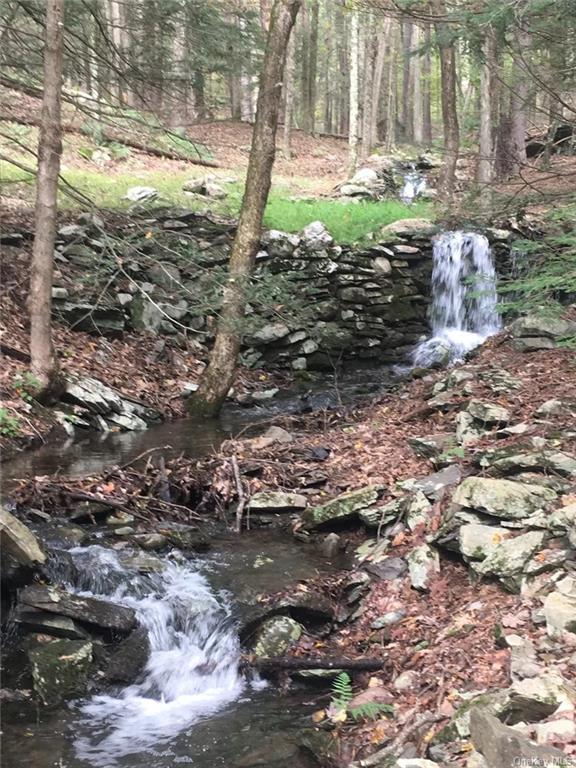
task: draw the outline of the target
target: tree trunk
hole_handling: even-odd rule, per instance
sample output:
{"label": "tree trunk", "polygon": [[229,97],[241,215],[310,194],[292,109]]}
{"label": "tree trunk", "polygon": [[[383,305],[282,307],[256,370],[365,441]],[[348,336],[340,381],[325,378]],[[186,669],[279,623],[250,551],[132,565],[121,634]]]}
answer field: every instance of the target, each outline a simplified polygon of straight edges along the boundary
{"label": "tree trunk", "polygon": [[361,79],[362,86],[361,91],[361,134],[360,157],[361,163],[367,158],[371,150],[370,130],[372,121],[371,117],[372,111],[375,106],[372,99],[375,61],[375,38],[372,27],[372,19],[368,17],[363,28],[361,48],[361,57],[363,61],[360,68],[362,74]]}
{"label": "tree trunk", "polygon": [[356,169],[358,158],[359,126],[359,73],[360,53],[359,16],[358,12],[354,10],[351,17],[350,63],[350,92],[349,115],[349,171],[352,172]]}
{"label": "tree trunk", "polygon": [[420,48],[421,42],[421,28],[417,25],[413,25],[412,44],[413,53],[411,61],[412,101],[413,105],[412,110],[412,134],[414,143],[420,146],[423,142],[423,117],[422,94],[422,71],[421,58],[420,54],[415,52]]}
{"label": "tree trunk", "polygon": [[230,258],[228,280],[224,292],[217,333],[209,365],[202,376],[192,406],[194,410],[209,417],[219,412],[233,382],[241,342],[242,326],[246,308],[246,294],[260,240],[263,215],[269,194],[282,89],[282,80],[290,34],[302,0],[275,0],[272,10],[260,83],[259,94],[245,189],[237,231]]}
{"label": "tree trunk", "polygon": [[284,157],[288,159],[291,157],[291,130],[293,118],[294,92],[294,63],[295,53],[294,38],[289,41],[286,59],[284,79],[284,116],[283,139],[282,145]]}
{"label": "tree trunk", "polygon": [[432,75],[431,56],[431,32],[430,25],[427,24],[425,30],[425,44],[426,48],[424,56],[422,72],[423,126],[423,141],[426,146],[430,147],[433,139],[432,130],[431,101],[431,79]]}
{"label": "tree trunk", "polygon": [[493,35],[489,33],[484,42],[480,74],[479,125],[479,154],[477,168],[477,183],[484,186],[490,184],[493,174],[493,147],[492,126],[493,122],[492,113],[492,95]]}
{"label": "tree trunk", "polygon": [[390,22],[389,44],[387,46],[385,83],[384,87],[385,99],[383,120],[379,124],[379,137],[383,145],[383,149],[387,153],[391,152],[395,145],[396,137],[397,91],[396,67],[395,65],[398,45],[399,31],[399,26],[396,20],[392,18]]}
{"label": "tree trunk", "polygon": [[402,24],[402,44],[403,48],[402,89],[401,120],[402,124],[404,141],[409,142],[413,141],[413,104],[411,96],[411,76],[410,78],[412,63],[411,50],[412,46],[413,22],[406,20]]}
{"label": "tree trunk", "polygon": [[376,45],[376,57],[373,76],[372,87],[370,116],[368,142],[371,150],[374,148],[378,140],[378,125],[380,114],[380,103],[382,88],[382,83],[386,53],[386,48],[389,43],[389,39],[391,24],[391,17],[386,17],[383,21],[382,27],[377,36]]}
{"label": "tree trunk", "polygon": [[38,379],[41,389],[38,395],[48,400],[55,393],[58,383],[58,366],[51,333],[52,286],[54,263],[53,259],[56,230],[58,180],[62,148],[61,141],[61,99],[63,56],[63,0],[46,0],[46,16],[44,62],[44,83],[39,141],[35,217],[35,236],[32,255],[29,304],[30,312],[30,350],[32,374]]}
{"label": "tree trunk", "polygon": [[454,192],[456,168],[459,150],[459,128],[457,110],[456,79],[455,50],[448,23],[443,20],[446,16],[445,0],[432,0],[432,8],[435,14],[435,27],[440,60],[441,78],[441,96],[444,138],[445,160],[440,179],[439,192],[446,201],[450,201]]}
{"label": "tree trunk", "polygon": [[529,89],[526,68],[522,58],[526,55],[530,40],[530,35],[520,28],[516,38],[517,46],[517,54],[514,58],[514,80],[512,86],[511,111],[511,146],[513,154],[511,169],[512,175],[517,175],[526,161],[526,135],[527,119],[526,115]]}

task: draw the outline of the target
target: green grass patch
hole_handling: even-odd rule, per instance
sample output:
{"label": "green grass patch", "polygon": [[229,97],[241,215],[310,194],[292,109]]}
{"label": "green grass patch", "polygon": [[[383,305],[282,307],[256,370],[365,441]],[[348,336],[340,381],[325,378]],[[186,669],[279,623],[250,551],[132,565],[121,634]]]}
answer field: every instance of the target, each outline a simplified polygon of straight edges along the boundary
{"label": "green grass patch", "polygon": [[[417,202],[410,207],[397,200],[351,203],[327,199],[290,199],[297,190],[283,184],[272,188],[263,223],[268,228],[297,233],[313,221],[319,220],[324,224],[337,242],[349,243],[362,241],[369,234],[396,220],[408,218],[427,218],[433,215],[433,205],[428,202]],[[244,183],[224,184],[229,196],[224,201],[218,201],[188,195],[182,191],[182,184],[191,177],[205,175],[205,169],[196,168],[192,171],[133,171],[121,172],[95,169],[63,168],[62,177],[100,208],[125,211],[134,204],[124,197],[131,186],[150,186],[158,190],[159,196],[151,206],[158,205],[180,206],[199,211],[208,209],[217,212],[235,215],[240,211]],[[33,185],[33,177],[6,162],[0,165],[0,186],[9,184],[11,189],[21,185]],[[61,190],[60,205],[63,209],[77,209],[79,205]]]}
{"label": "green grass patch", "polygon": [[397,220],[409,218],[427,218],[432,212],[430,203],[418,202],[409,207],[400,201],[392,200],[377,202],[346,203],[335,200],[318,199],[314,200],[291,200],[272,191],[266,211],[264,221],[266,227],[292,232],[299,232],[308,224],[317,220],[322,222],[337,242],[347,243],[360,241],[368,235]]}

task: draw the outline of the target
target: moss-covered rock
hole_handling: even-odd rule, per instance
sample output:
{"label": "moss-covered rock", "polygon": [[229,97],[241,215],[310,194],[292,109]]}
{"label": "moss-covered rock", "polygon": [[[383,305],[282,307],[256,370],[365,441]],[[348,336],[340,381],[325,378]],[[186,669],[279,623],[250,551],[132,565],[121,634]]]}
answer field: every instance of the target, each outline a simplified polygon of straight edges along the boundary
{"label": "moss-covered rock", "polygon": [[31,665],[34,689],[40,698],[45,704],[56,705],[67,699],[74,698],[82,695],[85,691],[87,677],[92,657],[92,642],[80,640],[57,639],[46,642],[38,642],[30,648],[28,654]]}
{"label": "moss-covered rock", "polygon": [[308,508],[301,517],[305,528],[310,529],[326,527],[333,523],[338,523],[358,517],[360,512],[367,510],[377,501],[384,487],[380,485],[371,485],[357,490],[345,493],[322,505]]}
{"label": "moss-covered rock", "polygon": [[546,507],[555,500],[557,495],[553,490],[537,485],[519,483],[508,480],[477,477],[469,477],[460,484],[454,493],[453,501],[465,508],[481,511],[494,516],[506,519],[522,519]]}
{"label": "moss-covered rock", "polygon": [[256,640],[253,650],[256,657],[263,658],[276,657],[284,654],[294,643],[298,641],[302,633],[302,627],[298,622],[291,618],[286,616],[273,616],[263,622],[258,631]]}

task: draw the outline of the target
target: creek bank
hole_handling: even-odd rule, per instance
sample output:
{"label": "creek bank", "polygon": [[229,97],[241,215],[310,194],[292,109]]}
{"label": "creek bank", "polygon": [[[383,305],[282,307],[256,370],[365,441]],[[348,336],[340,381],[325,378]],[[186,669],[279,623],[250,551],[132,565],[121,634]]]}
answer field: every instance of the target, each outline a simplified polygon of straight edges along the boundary
{"label": "creek bank", "polygon": [[[162,535],[167,513],[184,525],[187,507],[205,519],[224,514],[233,519],[239,492],[230,457],[236,455],[244,496],[258,501],[245,517],[251,528],[281,524],[330,558],[346,557],[351,571],[308,579],[297,592],[274,591],[245,621],[252,652],[273,660],[281,649],[289,660],[312,663],[315,681],[335,676],[327,661],[365,659],[381,664],[370,682],[357,672],[355,685],[366,690],[384,688],[394,703],[394,715],[356,724],[348,717],[339,726],[322,709],[311,728],[315,749],[324,750],[327,739],[338,748],[330,759],[335,766],[354,760],[352,753],[382,751],[374,763],[361,757],[357,765],[401,765],[413,755],[437,765],[491,765],[485,729],[502,739],[494,724],[474,729],[470,712],[477,709],[514,724],[522,754],[554,757],[557,746],[569,751],[573,740],[574,693],[568,683],[574,672],[574,587],[575,391],[572,354],[562,349],[519,352],[501,335],[488,342],[469,363],[446,372],[429,373],[367,407],[310,416],[287,425],[289,433],[224,444],[220,455],[199,462],[177,461],[167,463],[170,502],[183,508],[170,508],[148,500],[163,488],[161,467],[149,466],[143,474],[113,473],[105,478],[23,486],[16,495],[22,510],[34,506],[75,508],[70,493],[80,489],[99,496],[103,505],[112,498],[143,517],[115,530],[119,539]],[[408,722],[421,723],[422,730],[408,728]],[[302,681],[303,669],[290,673]],[[434,739],[423,738],[433,726]],[[313,619],[306,606],[317,608]]]}

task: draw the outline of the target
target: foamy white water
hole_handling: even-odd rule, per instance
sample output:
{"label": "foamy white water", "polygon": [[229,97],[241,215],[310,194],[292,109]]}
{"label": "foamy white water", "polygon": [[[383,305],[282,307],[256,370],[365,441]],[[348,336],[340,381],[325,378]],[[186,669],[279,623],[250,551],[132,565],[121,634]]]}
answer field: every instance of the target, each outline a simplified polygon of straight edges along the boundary
{"label": "foamy white water", "polygon": [[99,695],[80,705],[83,718],[75,744],[77,756],[93,765],[111,768],[124,756],[156,749],[195,722],[216,712],[240,696],[246,684],[238,671],[240,651],[239,640],[231,619],[228,605],[214,595],[204,577],[188,563],[178,564],[168,562],[161,573],[141,575],[123,566],[116,552],[98,546],[70,549],[80,579],[70,579],[68,586],[81,594],[107,599],[133,608],[141,625],[147,629],[151,651],[142,679],[112,695]]}
{"label": "foamy white water", "polygon": [[415,198],[421,195],[426,189],[426,180],[412,165],[412,170],[404,175],[404,184],[400,192],[400,199],[407,204],[412,204]]}
{"label": "foamy white water", "polygon": [[486,237],[479,234],[457,231],[444,233],[435,239],[433,250],[432,301],[430,316],[433,334],[431,338],[418,345],[413,355],[413,365],[421,367],[427,367],[438,362],[460,362],[465,355],[500,329],[500,317],[497,310],[496,274],[489,243]]}

